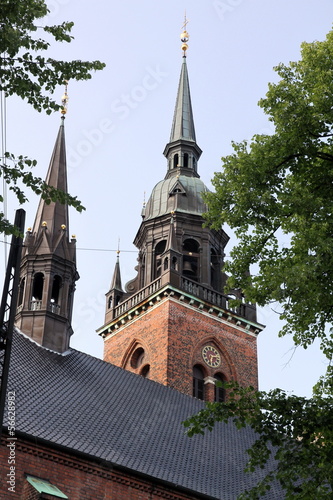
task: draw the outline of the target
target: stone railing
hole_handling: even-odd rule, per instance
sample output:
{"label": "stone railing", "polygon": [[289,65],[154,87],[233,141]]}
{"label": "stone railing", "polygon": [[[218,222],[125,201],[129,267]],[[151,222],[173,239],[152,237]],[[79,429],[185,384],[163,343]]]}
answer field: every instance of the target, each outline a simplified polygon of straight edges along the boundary
{"label": "stone railing", "polygon": [[125,313],[133,307],[135,307],[137,304],[146,299],[161,288],[161,279],[159,278],[154,281],[144,288],[139,290],[138,292],[134,294],[114,308],[114,318],[118,317]]}
{"label": "stone railing", "polygon": [[33,299],[30,303],[30,310],[34,311],[41,310],[42,306],[42,302],[41,300],[37,300]]}
{"label": "stone railing", "polygon": [[60,305],[54,302],[50,302],[48,308],[48,310],[55,314],[60,314]]}
{"label": "stone railing", "polygon": [[211,289],[186,278],[182,277],[181,282],[181,289],[197,297],[202,300],[221,308],[227,310],[252,321],[256,321],[256,306],[245,302],[243,302],[238,306],[231,305],[233,300],[237,298],[234,296],[229,296],[215,291]]}
{"label": "stone railing", "polygon": [[[31,300],[30,303],[30,310],[33,311],[37,311],[42,309],[42,300]],[[47,309],[53,313],[56,314],[60,314],[60,305],[54,302],[49,302],[48,307]],[[22,304],[20,307],[20,310],[18,308],[17,312],[20,312],[21,309],[22,311]]]}
{"label": "stone railing", "polygon": [[[185,292],[199,299],[226,310],[252,321],[256,322],[256,309],[255,305],[243,302],[238,307],[231,306],[230,303],[235,297],[230,296],[220,293],[186,278],[182,277],[180,281],[180,290]],[[138,304],[143,301],[162,288],[162,281],[160,277],[150,284],[119,304],[119,305],[114,308],[113,315],[114,319],[124,314]]]}

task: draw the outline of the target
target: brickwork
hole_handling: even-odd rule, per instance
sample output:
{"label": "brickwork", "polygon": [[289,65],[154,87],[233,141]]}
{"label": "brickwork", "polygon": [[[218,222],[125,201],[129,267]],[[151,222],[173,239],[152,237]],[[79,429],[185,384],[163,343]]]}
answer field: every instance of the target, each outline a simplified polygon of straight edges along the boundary
{"label": "brickwork", "polygon": [[[226,380],[235,380],[244,385],[258,386],[256,337],[233,324],[229,324],[196,308],[191,307],[173,299],[165,298],[137,319],[130,321],[116,331],[114,335],[106,338],[104,348],[104,360],[139,374],[145,365],[150,367],[148,377],[158,382],[172,387],[186,394],[192,395],[192,377],[193,365],[201,364],[206,377],[214,377],[215,373],[223,374]],[[219,351],[221,358],[220,366],[212,369],[204,363],[202,356],[202,347],[207,344],[212,345]],[[131,362],[134,353],[139,347],[146,352],[139,366]],[[214,391],[207,387],[210,401],[214,396]]]}
{"label": "brickwork", "polygon": [[[184,494],[150,480],[145,480],[117,470],[106,464],[101,465],[97,463],[49,448],[21,440],[16,441],[15,474],[15,491],[9,491],[6,476],[10,466],[6,467],[9,450],[6,446],[6,438],[2,438],[0,449],[0,462],[2,466],[2,479],[0,483],[0,499],[18,500],[35,500],[41,496],[36,495],[36,490],[29,485],[24,474],[29,474],[47,480],[58,488],[71,500],[158,500],[162,499],[175,500],[198,500],[200,496],[188,494]],[[42,495],[46,499],[55,499],[53,495]]]}

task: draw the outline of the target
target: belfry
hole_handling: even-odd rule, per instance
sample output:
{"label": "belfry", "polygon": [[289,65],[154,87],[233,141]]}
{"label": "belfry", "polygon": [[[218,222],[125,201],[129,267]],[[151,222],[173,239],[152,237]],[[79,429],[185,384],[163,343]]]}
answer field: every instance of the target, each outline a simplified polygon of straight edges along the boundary
{"label": "belfry", "polygon": [[[262,327],[256,322],[256,306],[248,303],[239,290],[228,296],[223,293],[226,277],[223,270],[225,247],[229,239],[223,228],[217,231],[204,227],[203,213],[207,210],[202,196],[207,190],[198,173],[198,163],[202,152],[197,143],[193,115],[186,56],[189,36],[186,30],[181,35],[183,58],[170,138],[163,152],[167,160],[166,175],[154,188],[142,213],[142,222],[133,242],[138,249],[137,276],[122,288],[118,255],[110,289],[106,295],[105,324],[97,331],[104,339],[104,360],[183,392],[207,400],[222,400],[225,394],[214,386],[216,380],[235,380],[242,384],[257,387],[257,366],[256,337]],[[241,299],[241,305],[235,309],[229,303],[232,298]]]}

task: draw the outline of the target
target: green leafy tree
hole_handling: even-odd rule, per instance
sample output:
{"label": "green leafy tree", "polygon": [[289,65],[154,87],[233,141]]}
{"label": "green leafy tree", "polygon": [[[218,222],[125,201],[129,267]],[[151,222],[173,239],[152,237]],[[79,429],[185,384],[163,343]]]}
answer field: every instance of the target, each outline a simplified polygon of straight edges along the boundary
{"label": "green leafy tree", "polygon": [[[63,85],[65,81],[72,79],[79,80],[86,80],[91,78],[92,71],[103,69],[105,65],[99,61],[87,62],[78,60],[70,61],[60,61],[44,56],[50,47],[50,41],[70,43],[73,38],[70,33],[73,26],[73,22],[65,22],[60,25],[40,27],[37,23],[49,13],[45,0],[2,0],[0,14],[0,90],[4,92],[6,96],[16,95],[25,100],[39,112],[43,111],[48,114],[62,107],[51,97],[58,85]],[[74,206],[77,210],[82,211],[83,207],[77,198],[51,188],[40,178],[33,175],[31,169],[37,162],[22,155],[16,156],[6,151],[0,165],[0,174],[15,194],[20,204],[27,201],[25,187],[29,188],[48,202],[57,200]],[[15,229],[0,211],[0,232],[12,233]]]}
{"label": "green leafy tree", "polygon": [[238,425],[250,425],[261,434],[250,453],[249,470],[264,464],[272,452],[277,461],[277,469],[268,473],[264,482],[240,498],[256,498],[268,488],[271,480],[278,480],[287,493],[285,498],[320,499],[332,498],[332,460],[333,372],[331,363],[333,352],[332,320],[333,314],[333,30],[324,42],[302,43],[300,60],[287,65],[279,64],[275,69],[280,78],[278,83],[270,84],[266,96],[259,104],[274,125],[274,133],[270,135],[255,135],[251,142],[233,143],[234,153],[223,158],[223,172],[216,173],[213,180],[215,192],[207,194],[206,199],[208,206],[207,223],[215,229],[226,223],[234,229],[238,242],[231,252],[231,260],[226,263],[225,269],[229,276],[227,285],[228,289],[241,288],[249,301],[257,302],[261,306],[277,302],[281,311],[280,317],[285,323],[279,335],[292,334],[295,345],[306,348],[318,338],[322,352],[327,356],[327,372],[316,384],[312,398],[306,399],[287,395],[278,390],[268,393],[247,391],[235,386],[228,401],[223,404],[208,404],[206,410],[186,422],[189,435],[211,428],[214,422],[232,417]]}

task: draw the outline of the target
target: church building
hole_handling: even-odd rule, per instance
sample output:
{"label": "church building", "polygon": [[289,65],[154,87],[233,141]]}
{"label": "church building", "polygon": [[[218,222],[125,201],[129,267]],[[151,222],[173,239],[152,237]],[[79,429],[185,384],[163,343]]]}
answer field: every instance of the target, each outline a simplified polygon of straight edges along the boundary
{"label": "church building", "polygon": [[[246,451],[254,442],[255,436],[251,429],[237,430],[233,423],[217,423],[212,432],[188,438],[182,422],[203,408],[206,401],[224,401],[227,396],[215,381],[238,381],[241,385],[258,387],[256,340],[263,327],[257,321],[255,305],[248,303],[239,289],[228,295],[223,292],[226,279],[223,269],[225,250],[229,238],[223,229],[214,230],[203,226],[206,207],[202,195],[208,190],[201,180],[199,163],[201,151],[196,138],[186,57],[188,32],[181,34],[183,57],[170,138],[164,150],[166,161],[166,176],[157,183],[142,211],[142,221],[134,240],[138,253],[136,276],[123,287],[118,254],[106,299],[105,319],[96,332],[104,339],[104,360],[98,359],[70,347],[73,302],[76,282],[79,278],[76,262],[76,238],[69,236],[68,206],[40,201],[33,226],[26,231],[21,265],[18,301],[0,453],[2,476],[0,498],[27,500],[44,499],[98,500],[236,500],[238,495],[254,486],[268,472],[244,473],[248,457]],[[67,191],[66,152],[63,114],[46,178],[48,185]],[[282,499],[281,492],[275,485],[265,498]],[[15,430],[9,424],[9,414],[15,411]],[[237,308],[231,301],[235,298],[240,299]]]}

